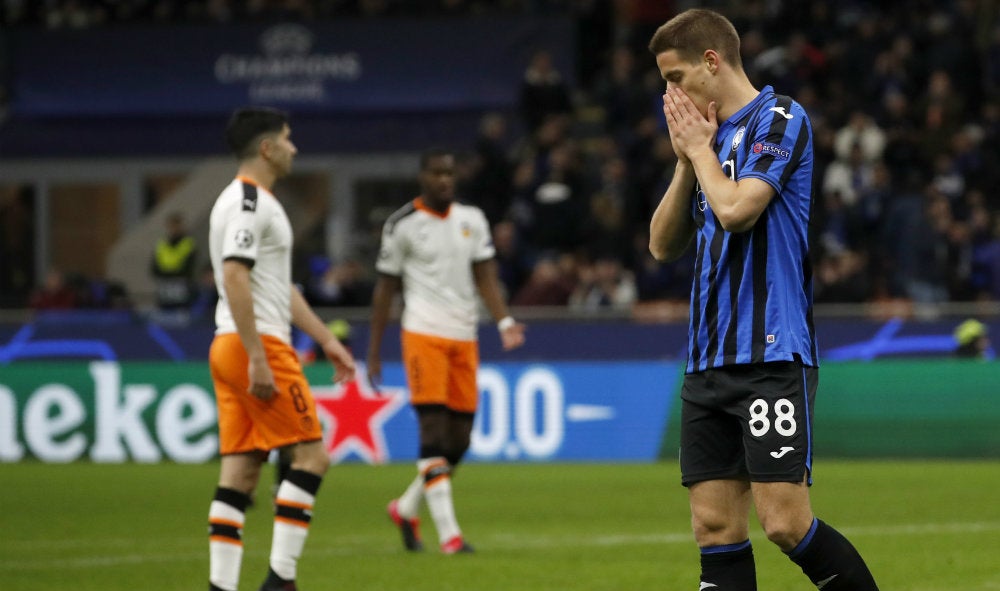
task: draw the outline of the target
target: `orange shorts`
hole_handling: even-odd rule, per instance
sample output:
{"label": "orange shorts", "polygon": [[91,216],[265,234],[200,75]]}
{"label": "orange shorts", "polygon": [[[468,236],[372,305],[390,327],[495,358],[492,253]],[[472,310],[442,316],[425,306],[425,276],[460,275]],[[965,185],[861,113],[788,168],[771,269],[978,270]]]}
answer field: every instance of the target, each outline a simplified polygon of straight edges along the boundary
{"label": "orange shorts", "polygon": [[402,354],[413,405],[443,405],[454,411],[472,413],[476,411],[478,403],[477,370],[479,364],[477,341],[463,341],[416,333],[403,330],[401,334]]}
{"label": "orange shorts", "polygon": [[220,451],[222,455],[272,449],[296,443],[322,439],[322,427],[318,419],[314,401],[294,348],[275,337],[267,335],[262,336],[269,365],[274,375],[277,391],[270,400],[263,401],[249,393],[248,356],[237,333],[216,335],[210,348],[209,363],[215,391],[218,413]]}

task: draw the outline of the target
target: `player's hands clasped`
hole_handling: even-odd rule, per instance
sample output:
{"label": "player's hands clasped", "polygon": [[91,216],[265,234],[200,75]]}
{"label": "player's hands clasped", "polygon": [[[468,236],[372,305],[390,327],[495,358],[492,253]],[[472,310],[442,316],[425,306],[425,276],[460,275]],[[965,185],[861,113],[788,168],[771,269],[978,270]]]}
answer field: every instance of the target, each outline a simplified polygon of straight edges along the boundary
{"label": "player's hands clasped", "polygon": [[688,95],[681,88],[670,87],[663,96],[663,109],[666,119],[672,144],[679,158],[690,158],[691,151],[706,147],[710,149],[718,128],[716,116],[717,108],[715,101],[709,102],[707,116],[701,113]]}

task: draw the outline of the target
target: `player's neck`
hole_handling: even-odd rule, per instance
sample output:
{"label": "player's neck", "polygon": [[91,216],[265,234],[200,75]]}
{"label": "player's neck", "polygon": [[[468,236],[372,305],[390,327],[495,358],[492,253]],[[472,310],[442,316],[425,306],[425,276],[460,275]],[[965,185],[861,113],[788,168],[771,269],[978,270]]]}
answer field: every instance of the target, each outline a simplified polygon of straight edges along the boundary
{"label": "player's neck", "polygon": [[727,91],[720,98],[717,119],[720,122],[725,121],[756,98],[760,91],[754,87],[747,77],[741,72],[732,72],[732,82],[726,85]]}
{"label": "player's neck", "polygon": [[237,176],[248,180],[254,184],[270,192],[277,179],[277,176],[268,164],[253,160],[242,163],[237,172]]}
{"label": "player's neck", "polygon": [[421,195],[421,202],[424,206],[433,211],[440,214],[446,214],[450,207],[452,201],[446,200],[440,200],[430,199],[425,195]]}

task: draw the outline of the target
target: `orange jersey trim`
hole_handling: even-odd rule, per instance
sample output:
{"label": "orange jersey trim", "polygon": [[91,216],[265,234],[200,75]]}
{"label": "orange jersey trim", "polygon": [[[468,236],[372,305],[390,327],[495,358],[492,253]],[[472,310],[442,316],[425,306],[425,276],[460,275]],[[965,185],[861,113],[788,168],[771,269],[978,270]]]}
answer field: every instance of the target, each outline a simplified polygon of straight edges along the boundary
{"label": "orange jersey trim", "polygon": [[449,204],[448,209],[442,213],[428,207],[424,202],[422,197],[418,197],[414,199],[414,207],[419,210],[439,218],[443,219],[447,218],[451,208],[451,204]]}

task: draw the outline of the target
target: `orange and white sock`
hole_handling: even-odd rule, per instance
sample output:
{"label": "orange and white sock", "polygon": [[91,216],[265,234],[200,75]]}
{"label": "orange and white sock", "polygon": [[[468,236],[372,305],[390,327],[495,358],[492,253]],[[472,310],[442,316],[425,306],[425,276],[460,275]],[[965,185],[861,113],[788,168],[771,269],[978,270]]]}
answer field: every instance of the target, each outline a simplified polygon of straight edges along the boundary
{"label": "orange and white sock", "polygon": [[405,518],[410,519],[416,518],[419,512],[420,504],[424,496],[424,478],[423,474],[419,473],[418,474],[398,500],[397,509],[400,515]]}
{"label": "orange and white sock", "polygon": [[461,534],[453,506],[451,479],[451,466],[445,458],[441,457],[423,458],[418,463],[418,469],[423,476],[424,484],[424,495],[441,543],[445,542]]}
{"label": "orange and white sock", "polygon": [[293,469],[289,471],[286,478],[279,486],[275,501],[276,507],[270,561],[270,567],[278,576],[285,580],[295,580],[297,572],[297,562],[303,550],[312,516],[312,510],[322,477],[305,471]]}
{"label": "orange and white sock", "polygon": [[242,535],[245,511],[249,501],[249,496],[233,489],[218,487],[210,507],[209,517],[210,583],[210,588],[222,591],[237,591],[243,551]]}

